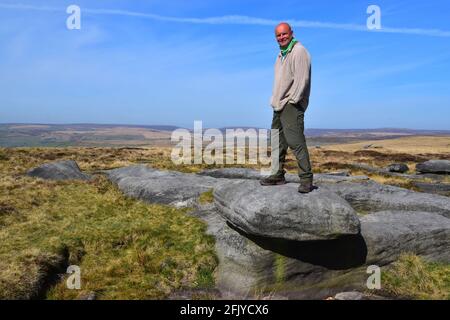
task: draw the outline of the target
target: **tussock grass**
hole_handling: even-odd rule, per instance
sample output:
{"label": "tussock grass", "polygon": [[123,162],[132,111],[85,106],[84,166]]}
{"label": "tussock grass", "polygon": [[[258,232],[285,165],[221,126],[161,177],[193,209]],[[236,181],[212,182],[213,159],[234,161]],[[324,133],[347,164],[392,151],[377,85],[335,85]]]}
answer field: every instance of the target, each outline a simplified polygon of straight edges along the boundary
{"label": "tussock grass", "polygon": [[[153,205],[127,198],[105,178],[100,176],[89,182],[69,181],[47,181],[28,177],[18,174],[34,164],[28,164],[26,160],[35,163],[26,152],[11,152],[9,163],[2,163],[2,175],[0,179],[0,266],[0,299],[25,299],[46,297],[52,299],[74,299],[94,291],[98,299],[163,299],[176,290],[209,287],[214,285],[213,272],[217,264],[213,237],[205,235],[206,226],[198,220],[187,215],[187,211],[161,205]],[[81,290],[67,290],[64,278],[48,292],[44,291],[50,276],[57,272],[65,272],[65,267],[73,263],[81,268]]]}
{"label": "tussock grass", "polygon": [[[74,159],[83,171],[90,173],[135,164],[145,164],[158,169],[197,172],[203,169],[223,167],[237,167],[260,168],[255,165],[174,165],[170,158],[171,148],[131,148],[0,148],[0,257],[0,298],[9,299],[44,297],[51,299],[74,299],[94,292],[99,299],[163,299],[182,292],[214,287],[213,272],[218,262],[214,252],[214,238],[205,235],[205,225],[197,219],[186,215],[187,211],[160,205],[150,205],[124,197],[118,189],[100,175],[90,182],[62,181],[47,181],[23,176],[27,170],[47,162],[66,159]],[[435,299],[448,298],[449,286],[449,267],[428,264],[411,258],[402,258],[385,277],[386,289],[393,295]],[[346,163],[361,162],[380,167],[393,162],[389,155],[381,152],[367,154],[319,149],[310,149],[314,170],[325,172],[347,169]],[[81,267],[81,290],[67,290],[65,283],[67,275],[48,291],[43,290],[51,275],[65,271],[65,266],[75,264]],[[407,180],[368,174],[371,178],[381,183],[399,185],[412,189]],[[296,159],[289,153],[286,168],[291,171],[297,171]],[[212,190],[200,196],[199,202],[207,203],[212,200]],[[352,170],[352,174],[364,173]],[[420,279],[433,286],[428,287]]]}
{"label": "tussock grass", "polygon": [[198,200],[200,204],[204,204],[213,203],[214,199],[213,193],[213,189],[208,190],[210,191],[205,192],[200,195]]}
{"label": "tussock grass", "polygon": [[403,254],[387,271],[382,273],[382,291],[393,296],[416,299],[433,300],[450,300],[450,265],[446,264],[428,263],[421,258],[412,254]]}

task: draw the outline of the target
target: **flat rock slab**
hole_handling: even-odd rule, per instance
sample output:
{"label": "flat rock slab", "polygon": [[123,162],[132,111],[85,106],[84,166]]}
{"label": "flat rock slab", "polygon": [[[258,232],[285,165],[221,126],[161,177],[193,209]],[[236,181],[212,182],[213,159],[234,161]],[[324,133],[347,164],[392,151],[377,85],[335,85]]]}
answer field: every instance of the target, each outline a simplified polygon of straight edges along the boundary
{"label": "flat rock slab", "polygon": [[388,298],[376,295],[372,295],[355,291],[350,291],[352,292],[342,292],[335,295],[334,298],[336,300],[391,300]]}
{"label": "flat rock slab", "polygon": [[429,193],[437,194],[446,196],[450,196],[450,183],[435,183],[419,182],[415,182],[414,185],[419,191]]}
{"label": "flat rock slab", "polygon": [[410,252],[432,261],[450,263],[450,219],[434,213],[413,211],[382,211],[367,215],[361,218],[361,233],[365,241],[368,250],[367,254],[366,263],[371,264],[376,264],[380,266],[387,264],[395,260],[404,252]]}
{"label": "flat rock slab", "polygon": [[353,163],[347,164],[353,168],[362,170],[384,176],[391,177],[397,177],[410,180],[417,181],[422,181],[426,178],[431,179],[434,181],[441,181],[445,179],[445,176],[433,173],[415,174],[409,174],[396,172],[392,172],[387,168],[376,168],[366,164],[360,163]]}
{"label": "flat rock slab", "polygon": [[249,180],[225,182],[214,189],[214,197],[216,206],[223,217],[235,226],[249,234],[268,237],[300,241],[334,239],[344,235],[355,234],[359,233],[359,222],[356,213],[348,203],[334,192],[318,189],[308,194],[299,194],[297,190],[298,186],[294,184],[272,187],[262,187],[258,181]]}
{"label": "flat rock slab", "polygon": [[[219,169],[209,169],[201,171],[198,175],[204,176],[208,176],[217,178],[240,179],[259,180],[264,177],[259,170],[243,168],[223,168]],[[314,182],[334,183],[354,181],[362,181],[370,179],[366,176],[346,176],[345,173],[337,174],[314,174]],[[290,174],[286,174],[285,177],[287,182],[295,183],[299,183],[300,179],[298,175]]]}
{"label": "flat rock slab", "polygon": [[450,160],[430,160],[416,165],[416,171],[420,172],[421,173],[427,173],[446,174],[450,174]]}
{"label": "flat rock slab", "polygon": [[105,171],[109,179],[118,185],[119,189],[128,196],[149,202],[173,205],[176,207],[185,207],[193,205],[198,197],[203,193],[209,191],[221,182],[221,180],[209,177],[205,177],[178,172],[157,170],[143,165],[138,165]]}
{"label": "flat rock slab", "polygon": [[377,183],[373,181],[364,181],[359,183],[350,183],[344,182],[337,184],[324,184],[319,186],[334,192],[341,196],[350,203],[353,208],[359,212],[365,213],[377,211],[391,210],[400,211],[420,211],[436,213],[440,214],[450,219],[450,198],[445,196],[440,195],[417,192],[402,188]]}
{"label": "flat rock slab", "polygon": [[51,180],[89,180],[90,176],[82,172],[76,162],[72,160],[63,160],[65,161],[60,161],[49,163],[44,164],[40,166],[30,170],[27,173],[28,176]]}

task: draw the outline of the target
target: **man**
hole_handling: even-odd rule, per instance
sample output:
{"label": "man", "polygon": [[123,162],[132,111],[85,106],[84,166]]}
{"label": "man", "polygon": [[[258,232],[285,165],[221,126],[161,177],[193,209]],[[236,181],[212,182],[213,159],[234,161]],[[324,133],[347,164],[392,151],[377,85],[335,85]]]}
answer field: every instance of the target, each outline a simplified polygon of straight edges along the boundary
{"label": "man", "polygon": [[[281,51],[277,57],[275,65],[275,77],[271,102],[274,111],[272,123],[272,129],[279,129],[279,144],[278,148],[279,156],[279,167],[274,169],[271,176],[261,180],[261,184],[265,186],[270,185],[281,185],[286,183],[284,176],[285,172],[283,168],[288,147],[292,149],[296,157],[299,169],[300,185],[298,191],[301,193],[310,193],[313,189],[313,174],[311,168],[309,155],[304,134],[304,114],[309,104],[311,72],[311,60],[308,52],[294,37],[293,32],[289,24],[285,23],[280,23],[275,29],[275,35]],[[271,153],[276,154],[277,148],[275,147]]]}

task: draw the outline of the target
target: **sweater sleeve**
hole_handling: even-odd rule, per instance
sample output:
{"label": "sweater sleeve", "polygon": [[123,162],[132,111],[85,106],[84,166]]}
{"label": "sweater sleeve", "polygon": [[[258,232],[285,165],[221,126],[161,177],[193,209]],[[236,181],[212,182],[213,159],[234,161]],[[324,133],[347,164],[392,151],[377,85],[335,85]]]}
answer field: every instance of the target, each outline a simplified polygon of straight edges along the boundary
{"label": "sweater sleeve", "polygon": [[302,99],[308,86],[309,86],[310,78],[311,60],[309,55],[305,48],[302,47],[293,57],[292,64],[293,79],[294,79],[292,87],[292,93],[289,98],[289,103],[298,104]]}

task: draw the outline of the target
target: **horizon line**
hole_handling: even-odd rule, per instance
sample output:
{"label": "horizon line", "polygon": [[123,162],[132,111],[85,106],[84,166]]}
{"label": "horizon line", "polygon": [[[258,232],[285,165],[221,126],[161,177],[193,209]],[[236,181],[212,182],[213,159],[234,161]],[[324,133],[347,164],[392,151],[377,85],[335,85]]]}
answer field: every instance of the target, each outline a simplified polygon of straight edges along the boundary
{"label": "horizon line", "polygon": [[[172,127],[184,129],[190,129],[182,126],[167,124],[135,124],[113,123],[91,123],[87,122],[73,123],[50,123],[28,122],[0,122],[0,125],[37,125],[58,126],[81,125],[113,126],[145,127]],[[320,128],[316,127],[314,128],[305,128],[305,130],[371,130],[399,130],[422,131],[428,131],[432,132],[441,131],[449,132],[450,134],[450,129],[429,129],[411,128],[389,127],[355,128]],[[232,128],[237,129],[241,128],[254,129],[271,129],[253,126],[223,126],[216,129],[223,129]],[[207,127],[203,129],[214,128],[212,127]]]}

